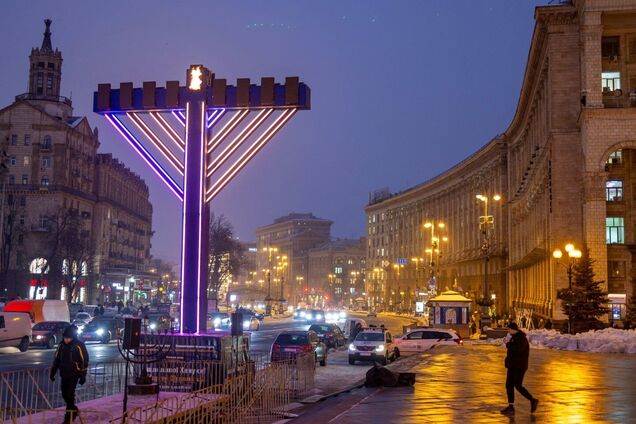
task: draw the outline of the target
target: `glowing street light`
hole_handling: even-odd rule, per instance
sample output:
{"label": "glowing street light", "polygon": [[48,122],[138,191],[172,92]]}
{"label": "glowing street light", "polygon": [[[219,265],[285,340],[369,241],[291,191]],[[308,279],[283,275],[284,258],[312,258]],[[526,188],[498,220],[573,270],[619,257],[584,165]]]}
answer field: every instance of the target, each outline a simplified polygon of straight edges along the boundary
{"label": "glowing street light", "polygon": [[[568,253],[568,261],[567,265],[563,265],[566,267],[568,279],[568,288],[571,293],[572,287],[573,267],[578,259],[582,258],[582,252],[575,248],[574,244],[569,243],[564,246],[564,250]],[[563,256],[563,252],[558,248],[553,251],[552,256],[557,260],[557,264],[561,264],[560,260]],[[571,333],[572,327],[571,316],[570,309],[572,304],[568,303],[568,333]]]}
{"label": "glowing street light", "polygon": [[[494,216],[489,214],[488,206],[490,201],[498,202],[502,200],[502,196],[498,194],[491,195],[485,194],[478,194],[475,196],[483,205],[483,215],[479,215],[479,225],[482,238],[482,253],[484,257],[484,262],[483,297],[484,301],[490,298],[488,283],[488,270],[490,250],[490,241],[491,231],[494,231]],[[483,306],[482,327],[490,322],[489,311],[489,307],[485,302]]]}

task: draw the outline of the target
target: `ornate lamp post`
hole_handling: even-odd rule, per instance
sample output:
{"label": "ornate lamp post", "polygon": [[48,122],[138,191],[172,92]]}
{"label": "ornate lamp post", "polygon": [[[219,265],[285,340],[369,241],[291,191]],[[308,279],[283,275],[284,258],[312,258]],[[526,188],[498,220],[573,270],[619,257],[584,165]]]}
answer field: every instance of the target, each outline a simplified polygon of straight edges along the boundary
{"label": "ornate lamp post", "polygon": [[494,216],[489,214],[489,210],[488,206],[490,201],[498,202],[501,200],[501,196],[497,194],[491,196],[487,195],[479,194],[475,196],[483,205],[483,215],[480,215],[479,220],[479,225],[482,241],[482,245],[481,249],[484,260],[484,277],[483,282],[482,305],[483,311],[481,324],[482,328],[486,325],[490,323],[489,309],[492,301],[490,294],[488,283],[488,270],[490,250],[490,242],[491,234],[494,230]]}
{"label": "ornate lamp post", "polygon": [[266,306],[266,310],[265,315],[270,317],[271,313],[272,303],[273,299],[271,295],[271,262],[273,253],[277,252],[279,248],[273,247],[265,247],[261,250],[268,253],[268,268],[263,270],[266,272],[267,288],[267,296],[265,299]]}
{"label": "ornate lamp post", "polygon": [[[446,228],[446,224],[442,222],[429,221],[424,224],[424,228],[430,231],[430,235],[431,243],[429,248],[424,251],[430,255],[430,260],[429,262],[430,270],[429,289],[433,291],[437,291],[437,268],[440,255],[440,241],[448,242],[448,237],[445,236],[441,238],[435,234],[436,227],[440,231]],[[436,261],[436,256],[438,261]]]}
{"label": "ornate lamp post", "polygon": [[[569,243],[564,246],[564,249],[568,255],[568,260],[567,265],[561,264],[560,260],[563,256],[563,252],[558,248],[553,251],[552,255],[557,261],[557,263],[565,266],[567,271],[568,281],[568,287],[571,294],[572,290],[572,285],[573,267],[578,259],[580,259],[582,255],[581,251],[575,248],[574,244]],[[571,308],[571,302],[568,302],[567,306],[568,308],[568,333],[571,333],[572,329]]]}

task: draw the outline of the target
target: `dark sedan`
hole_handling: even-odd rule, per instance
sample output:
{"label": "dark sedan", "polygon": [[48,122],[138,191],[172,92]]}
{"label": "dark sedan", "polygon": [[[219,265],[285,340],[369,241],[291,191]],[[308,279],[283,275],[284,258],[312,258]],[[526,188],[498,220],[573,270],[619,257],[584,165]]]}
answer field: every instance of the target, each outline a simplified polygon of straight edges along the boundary
{"label": "dark sedan", "polygon": [[31,346],[41,346],[52,350],[62,339],[62,335],[64,331],[70,324],[69,322],[61,321],[45,321],[35,324],[32,328],[32,337]]}
{"label": "dark sedan", "polygon": [[86,342],[91,341],[95,341],[103,343],[107,343],[121,335],[123,330],[123,319],[112,317],[97,317],[85,326],[80,336],[81,340]]}
{"label": "dark sedan", "polygon": [[337,348],[345,345],[346,339],[344,335],[340,329],[336,324],[314,324],[309,327],[309,331],[314,331],[323,342],[325,343],[328,348],[332,348],[337,349]]}
{"label": "dark sedan", "polygon": [[281,361],[295,358],[298,354],[314,352],[316,360],[322,366],[326,366],[327,354],[327,346],[322,342],[314,331],[283,331],[277,337],[272,346],[271,357],[271,361]]}

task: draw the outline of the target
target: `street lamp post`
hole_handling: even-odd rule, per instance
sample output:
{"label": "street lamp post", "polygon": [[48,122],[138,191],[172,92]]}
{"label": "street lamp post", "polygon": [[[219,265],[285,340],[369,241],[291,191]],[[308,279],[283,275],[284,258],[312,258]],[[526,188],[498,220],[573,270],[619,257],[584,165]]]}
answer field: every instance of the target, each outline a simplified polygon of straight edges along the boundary
{"label": "street lamp post", "polygon": [[[564,246],[564,250],[568,253],[568,262],[566,266],[567,273],[568,279],[568,286],[571,297],[572,289],[572,285],[573,267],[578,259],[580,259],[582,255],[581,251],[575,248],[574,244],[569,243]],[[568,333],[572,332],[571,304],[571,298],[567,305],[568,311]],[[557,263],[561,264],[559,260],[563,257],[563,252],[558,248],[553,251],[553,256],[557,261]]]}
{"label": "street lamp post", "polygon": [[491,299],[489,292],[488,272],[490,249],[490,235],[491,231],[494,231],[494,216],[489,214],[489,208],[488,210],[489,201],[499,202],[501,200],[501,196],[497,194],[491,196],[487,195],[479,194],[475,196],[483,205],[483,215],[480,215],[479,220],[479,225],[482,238],[482,252],[484,259],[483,300],[482,329],[486,325],[490,323],[489,306]]}
{"label": "street lamp post", "polygon": [[273,299],[271,295],[271,264],[272,254],[278,251],[278,248],[274,247],[266,247],[261,250],[268,253],[268,267],[266,270],[267,287],[268,285],[267,296],[265,299],[266,305],[266,310],[265,315],[270,317],[271,313],[272,301]]}
{"label": "street lamp post", "polygon": [[[430,254],[430,272],[429,289],[437,290],[437,282],[436,267],[438,263],[440,255],[440,241],[448,242],[448,237],[445,236],[440,240],[439,236],[436,236],[435,231],[436,227],[440,231],[446,228],[446,224],[442,222],[429,221],[424,224],[425,229],[430,229],[430,233],[431,243],[429,248],[425,249],[425,253]],[[436,254],[438,261],[434,259]]]}
{"label": "street lamp post", "polygon": [[[423,262],[424,262],[424,258],[418,257],[414,257],[410,259],[415,265],[415,282],[414,293],[414,297],[416,301],[419,301],[419,294],[420,290],[418,278],[419,278],[419,264]],[[412,307],[412,304],[409,306]]]}

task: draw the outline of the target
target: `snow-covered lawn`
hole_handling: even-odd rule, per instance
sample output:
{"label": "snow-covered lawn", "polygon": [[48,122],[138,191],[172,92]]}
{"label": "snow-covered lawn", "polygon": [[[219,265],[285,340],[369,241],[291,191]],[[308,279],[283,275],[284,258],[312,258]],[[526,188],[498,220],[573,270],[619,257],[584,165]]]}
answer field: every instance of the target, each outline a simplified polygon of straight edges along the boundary
{"label": "snow-covered lawn", "polygon": [[527,333],[529,341],[533,347],[542,347],[563,350],[602,353],[627,353],[636,354],[636,330],[622,330],[610,328],[600,330],[593,330],[588,332],[575,334],[576,335],[562,334],[555,330],[532,330]]}

